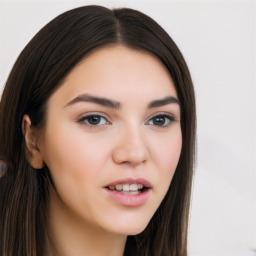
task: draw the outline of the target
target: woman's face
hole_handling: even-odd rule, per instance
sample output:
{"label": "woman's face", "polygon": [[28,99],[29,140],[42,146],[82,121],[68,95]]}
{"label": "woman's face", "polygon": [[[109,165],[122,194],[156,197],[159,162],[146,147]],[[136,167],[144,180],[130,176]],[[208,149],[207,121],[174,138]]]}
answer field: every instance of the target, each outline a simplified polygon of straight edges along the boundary
{"label": "woman's face", "polygon": [[180,108],[175,88],[172,79],[160,61],[148,53],[131,49],[121,46],[113,46],[100,49],[91,54],[72,70],[58,90],[49,98],[45,129],[39,144],[40,155],[50,171],[54,186],[50,195],[50,209],[60,216],[65,212],[66,217],[70,218],[70,222],[77,221],[83,225],[89,225],[114,234],[121,234],[125,235],[138,234],[144,230],[163,199],[169,187],[178,162],[181,150],[182,138],[180,123]]}

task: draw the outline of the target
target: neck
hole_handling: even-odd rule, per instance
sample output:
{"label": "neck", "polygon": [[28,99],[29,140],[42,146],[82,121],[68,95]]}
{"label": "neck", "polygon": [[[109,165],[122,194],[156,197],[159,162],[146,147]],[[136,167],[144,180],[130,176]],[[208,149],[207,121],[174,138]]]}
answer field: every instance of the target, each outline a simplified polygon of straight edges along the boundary
{"label": "neck", "polygon": [[110,255],[113,256],[122,256],[123,254],[127,236],[110,233],[103,229],[88,222],[76,215],[69,209],[64,207],[63,203],[59,200],[52,200],[57,197],[56,193],[51,193],[50,197],[49,210],[48,226],[47,249],[46,256],[71,256],[75,255],[78,256],[83,255],[106,256]]}

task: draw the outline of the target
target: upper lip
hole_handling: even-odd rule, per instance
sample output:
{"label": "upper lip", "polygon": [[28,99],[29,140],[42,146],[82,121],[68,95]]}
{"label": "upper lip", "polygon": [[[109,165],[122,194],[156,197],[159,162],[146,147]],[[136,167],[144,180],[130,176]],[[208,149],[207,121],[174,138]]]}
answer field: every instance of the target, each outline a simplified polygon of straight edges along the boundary
{"label": "upper lip", "polygon": [[107,185],[106,187],[118,185],[116,184],[142,184],[144,188],[145,187],[148,188],[152,188],[152,184],[147,180],[143,178],[134,178],[130,177],[128,178],[120,179],[112,182]]}

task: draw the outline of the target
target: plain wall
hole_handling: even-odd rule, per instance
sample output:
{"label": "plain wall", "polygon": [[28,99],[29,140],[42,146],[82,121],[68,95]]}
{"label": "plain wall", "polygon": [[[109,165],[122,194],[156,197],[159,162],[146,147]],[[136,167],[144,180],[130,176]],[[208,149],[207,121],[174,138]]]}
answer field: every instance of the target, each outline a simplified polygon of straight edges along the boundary
{"label": "plain wall", "polygon": [[109,7],[125,6],[141,10],[153,18],[164,27],[177,44],[184,55],[190,69],[196,90],[198,123],[197,142],[197,162],[193,189],[192,206],[189,239],[189,249],[190,255],[240,256],[255,255],[252,250],[256,248],[256,137],[255,133],[256,123],[256,95],[255,82],[256,52],[255,48],[256,20],[255,1],[159,1],[125,0],[107,1],[53,1],[5,1],[1,0],[0,5],[0,89],[3,87],[12,66],[19,53],[38,30],[54,17],[68,9],[87,4],[100,4]]}

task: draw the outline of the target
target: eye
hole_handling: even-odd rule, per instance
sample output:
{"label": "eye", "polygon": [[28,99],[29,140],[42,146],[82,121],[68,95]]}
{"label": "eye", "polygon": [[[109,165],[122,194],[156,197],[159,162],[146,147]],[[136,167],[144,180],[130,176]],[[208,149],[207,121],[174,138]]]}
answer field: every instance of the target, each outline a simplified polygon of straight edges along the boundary
{"label": "eye", "polygon": [[96,115],[87,115],[89,116],[85,116],[79,119],[78,122],[82,122],[86,124],[86,125],[93,126],[98,126],[102,125],[109,124],[109,123],[106,118],[102,117],[104,116]]}
{"label": "eye", "polygon": [[145,124],[149,125],[153,125],[163,127],[165,127],[169,125],[174,121],[176,120],[171,116],[169,115],[158,115],[153,117]]}

